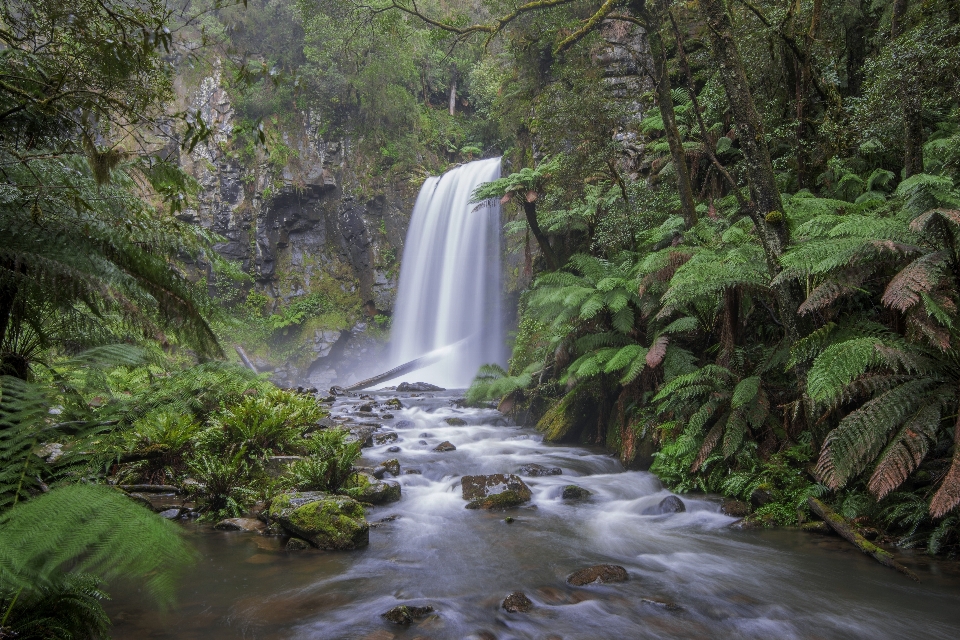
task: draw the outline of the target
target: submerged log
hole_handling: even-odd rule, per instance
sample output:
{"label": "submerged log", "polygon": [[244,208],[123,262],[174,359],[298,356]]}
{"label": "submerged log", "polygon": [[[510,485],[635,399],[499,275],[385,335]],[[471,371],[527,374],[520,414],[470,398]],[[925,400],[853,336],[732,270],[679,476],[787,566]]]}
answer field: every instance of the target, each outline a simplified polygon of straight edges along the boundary
{"label": "submerged log", "polygon": [[809,496],[808,501],[811,511],[823,519],[825,523],[839,535],[854,545],[867,555],[871,556],[881,564],[894,569],[907,576],[916,582],[920,582],[919,577],[909,569],[895,560],[893,555],[867,540],[856,529],[854,525],[845,518],[831,509],[815,497]]}

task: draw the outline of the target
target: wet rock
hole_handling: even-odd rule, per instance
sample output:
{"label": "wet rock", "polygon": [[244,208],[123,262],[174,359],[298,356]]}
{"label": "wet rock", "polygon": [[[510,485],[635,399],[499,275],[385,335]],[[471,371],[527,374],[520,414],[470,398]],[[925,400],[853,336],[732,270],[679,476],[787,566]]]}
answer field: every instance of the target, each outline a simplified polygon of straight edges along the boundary
{"label": "wet rock", "polygon": [[659,515],[673,513],[685,512],[686,508],[683,502],[677,496],[671,495],[664,498],[656,507],[649,507],[641,511],[642,515]]}
{"label": "wet rock", "polygon": [[395,432],[386,432],[386,433],[374,435],[373,439],[375,444],[379,446],[398,441],[398,434]]}
{"label": "wet rock", "polygon": [[498,510],[513,508],[522,505],[525,501],[520,493],[511,490],[507,490],[484,498],[478,498],[471,501],[464,508],[471,509]]}
{"label": "wet rock", "polygon": [[388,407],[397,410],[403,408],[401,401],[397,398],[392,398],[383,403]]}
{"label": "wet rock", "polygon": [[380,417],[385,420],[392,420],[394,417],[394,415],[390,413],[383,413]]}
{"label": "wet rock", "polygon": [[422,475],[422,471],[417,469],[408,469],[403,472],[405,476],[406,475]]}
{"label": "wet rock", "polygon": [[384,469],[385,472],[389,473],[394,476],[399,476],[401,471],[401,465],[397,459],[391,459],[381,463],[378,467]]}
{"label": "wet rock", "polygon": [[376,481],[365,486],[358,494],[358,499],[363,502],[375,505],[387,504],[401,499],[401,486],[398,482],[392,481]]}
{"label": "wet rock", "polygon": [[511,523],[515,522],[515,518],[508,516],[504,518],[504,522],[508,524],[513,524]]}
{"label": "wet rock", "polygon": [[358,407],[358,411],[363,412],[368,412],[368,413],[373,411],[373,406],[370,404],[363,404]]}
{"label": "wet rock", "polygon": [[576,485],[568,485],[564,487],[562,494],[562,499],[567,500],[576,500],[585,499],[592,495],[592,492]]}
{"label": "wet rock", "polygon": [[259,520],[252,518],[230,518],[219,521],[213,528],[222,531],[261,532],[266,529],[266,525]]}
{"label": "wet rock", "polygon": [[470,501],[465,507],[469,509],[505,509],[518,506],[530,500],[532,496],[530,489],[518,476],[511,474],[493,474],[480,476],[464,476],[461,481],[462,495],[464,499]]}
{"label": "wet rock", "polygon": [[374,442],[373,438],[373,434],[379,429],[380,425],[368,423],[363,423],[355,425],[349,425],[348,429],[350,433],[347,439],[348,442],[360,441],[362,449],[372,447]]}
{"label": "wet rock", "polygon": [[750,502],[754,508],[759,508],[773,501],[774,498],[771,492],[765,489],[755,489],[750,496]]}
{"label": "wet rock", "polygon": [[622,566],[609,564],[601,564],[579,570],[567,577],[567,583],[576,586],[582,586],[592,584],[603,584],[610,583],[625,582],[628,578],[627,572]]}
{"label": "wet rock", "polygon": [[424,438],[433,437],[432,434],[431,434],[427,432],[423,432],[418,435],[419,438]]}
{"label": "wet rock", "polygon": [[408,625],[418,619],[425,617],[434,611],[433,607],[428,605],[420,607],[400,605],[380,615],[395,624],[402,625]]}
{"label": "wet rock", "polygon": [[374,419],[379,418],[378,414],[373,412],[365,411],[358,411],[356,415],[359,417],[369,419]]}
{"label": "wet rock", "polygon": [[647,597],[641,598],[641,602],[661,608],[662,608],[668,611],[684,611],[683,607],[675,603],[657,598]]}
{"label": "wet rock", "polygon": [[320,402],[325,403],[331,403],[335,402],[336,398],[335,396],[331,395],[327,396],[319,399]]}
{"label": "wet rock", "polygon": [[347,392],[341,387],[337,386],[332,386],[329,390],[330,395],[335,396],[341,396],[346,395]]}
{"label": "wet rock", "polygon": [[384,525],[395,521],[401,517],[399,514],[394,514],[383,518],[369,525],[373,528],[378,528]]}
{"label": "wet rock", "polygon": [[531,477],[539,477],[553,475],[562,475],[562,469],[555,467],[549,467],[549,468],[539,464],[531,464],[523,464],[517,472],[521,475]]}
{"label": "wet rock", "polygon": [[159,516],[166,519],[175,519],[179,517],[180,513],[180,507],[169,509],[159,512]]}
{"label": "wet rock", "polygon": [[508,595],[502,603],[502,607],[507,611],[513,613],[522,613],[530,611],[532,609],[533,605],[532,601],[521,591],[517,591]]}
{"label": "wet rock", "polygon": [[387,451],[392,453],[396,453],[401,451],[401,448],[398,446],[392,446],[387,449]]}
{"label": "wet rock", "polygon": [[451,417],[444,420],[448,425],[453,426],[465,426],[467,425],[466,421],[461,418],[455,417]]}
{"label": "wet rock", "polygon": [[724,499],[720,508],[721,513],[728,516],[742,518],[750,514],[750,505],[742,501],[730,499]]}
{"label": "wet rock", "polygon": [[400,429],[407,429],[411,428],[415,426],[415,422],[408,420],[399,420],[394,424],[395,428]]}
{"label": "wet rock", "polygon": [[269,520],[279,523],[289,534],[303,539],[320,549],[346,550],[359,548],[369,544],[369,526],[365,519],[363,506],[357,501],[345,496],[333,496],[320,492],[298,492],[280,495],[274,498],[268,513]]}
{"label": "wet rock", "polygon": [[287,542],[284,548],[288,551],[305,550],[311,547],[305,540],[295,537],[291,537]]}
{"label": "wet rock", "polygon": [[318,428],[326,429],[335,428],[339,425],[331,417],[324,417],[316,423]]}
{"label": "wet rock", "polygon": [[64,455],[63,449],[64,445],[59,443],[48,443],[41,446],[36,453],[37,456],[44,459],[46,463],[51,464],[55,462]]}
{"label": "wet rock", "polygon": [[448,441],[444,441],[435,447],[433,451],[443,452],[447,452],[456,450],[456,446]]}
{"label": "wet rock", "polygon": [[468,500],[473,500],[486,497],[507,491],[514,491],[526,501],[532,497],[531,491],[521,478],[512,474],[493,474],[489,475],[472,475],[464,476],[461,480],[461,487],[463,499]]}
{"label": "wet rock", "polygon": [[444,391],[445,389],[428,383],[422,382],[408,383],[404,382],[397,386],[397,392],[417,392],[440,391]]}
{"label": "wet rock", "polygon": [[424,445],[424,446],[428,445],[428,442],[425,440],[419,440],[418,443],[420,445]]}

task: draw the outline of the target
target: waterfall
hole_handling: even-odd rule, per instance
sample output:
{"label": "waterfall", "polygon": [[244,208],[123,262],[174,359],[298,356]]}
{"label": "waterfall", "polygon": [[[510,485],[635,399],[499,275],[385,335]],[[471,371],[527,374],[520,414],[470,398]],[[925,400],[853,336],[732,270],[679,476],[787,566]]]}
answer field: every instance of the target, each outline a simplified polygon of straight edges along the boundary
{"label": "waterfall", "polygon": [[423,381],[450,388],[468,386],[480,365],[487,363],[503,364],[505,359],[501,311],[500,206],[498,200],[470,203],[471,196],[478,185],[500,178],[500,158],[468,163],[425,182],[417,198],[405,242],[391,336],[391,360],[397,365],[443,347],[457,345],[437,363],[397,380]]}

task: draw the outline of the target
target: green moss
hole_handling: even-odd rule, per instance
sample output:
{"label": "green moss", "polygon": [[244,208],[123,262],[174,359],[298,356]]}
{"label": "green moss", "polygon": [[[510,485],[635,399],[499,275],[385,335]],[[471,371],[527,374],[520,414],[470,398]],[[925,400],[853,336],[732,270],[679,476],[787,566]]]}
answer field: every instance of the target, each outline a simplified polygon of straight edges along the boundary
{"label": "green moss", "polygon": [[467,504],[465,508],[470,509],[505,509],[520,506],[523,502],[523,497],[516,491],[508,490],[503,492],[486,497],[476,499]]}
{"label": "green moss", "polygon": [[566,438],[575,425],[576,421],[572,410],[576,397],[577,389],[569,393],[547,411],[537,423],[536,429],[544,433],[544,440],[551,442],[557,442]]}
{"label": "green moss", "polygon": [[365,525],[363,506],[350,499],[340,497],[309,503],[298,508],[291,513],[288,518],[291,525],[304,531],[313,532],[318,539],[321,533],[324,538],[342,543],[351,540]]}

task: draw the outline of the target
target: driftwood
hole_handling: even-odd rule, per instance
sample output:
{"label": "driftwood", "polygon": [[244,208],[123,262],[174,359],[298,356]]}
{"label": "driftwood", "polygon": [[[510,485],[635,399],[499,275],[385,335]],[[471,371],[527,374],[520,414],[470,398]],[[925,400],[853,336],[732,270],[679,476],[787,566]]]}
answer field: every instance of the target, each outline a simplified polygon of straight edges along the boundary
{"label": "driftwood", "polygon": [[373,377],[366,379],[344,388],[345,391],[356,391],[366,389],[377,384],[426,367],[440,361],[451,353],[453,349],[467,341],[469,337],[451,345],[434,350],[420,357],[402,364],[390,370]]}
{"label": "driftwood", "polygon": [[120,489],[126,492],[149,493],[181,493],[181,490],[177,486],[168,485],[132,484],[134,485],[118,485]]}
{"label": "driftwood", "polygon": [[915,581],[920,582],[919,577],[909,569],[895,560],[893,555],[872,543],[858,533],[854,525],[842,516],[835,512],[815,497],[809,496],[808,501],[811,511],[822,518],[836,533],[854,545],[867,555],[871,556],[881,564],[898,571]]}
{"label": "driftwood", "polygon": [[247,356],[243,349],[239,345],[235,345],[235,350],[241,359],[244,364],[255,373],[259,373],[254,365]]}

